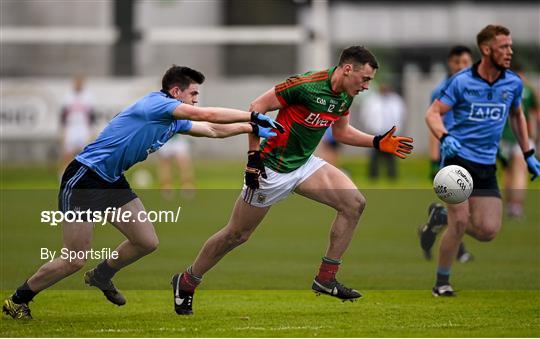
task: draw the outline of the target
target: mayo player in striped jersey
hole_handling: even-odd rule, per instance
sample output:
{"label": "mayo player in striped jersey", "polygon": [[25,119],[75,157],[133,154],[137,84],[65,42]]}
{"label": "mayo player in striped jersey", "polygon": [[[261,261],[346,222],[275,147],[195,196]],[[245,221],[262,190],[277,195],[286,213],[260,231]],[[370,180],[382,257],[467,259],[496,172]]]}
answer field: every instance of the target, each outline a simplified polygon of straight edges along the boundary
{"label": "mayo player in striped jersey", "polygon": [[312,155],[326,130],[331,127],[336,141],[349,145],[361,147],[373,147],[404,159],[412,150],[412,138],[394,136],[395,126],[383,135],[375,136],[364,133],[349,125],[349,108],[354,98],[359,92],[367,90],[379,66],[372,53],[362,46],[353,46],[343,50],[338,66],[316,72],[309,72],[291,77],[266,92],[252,103],[251,109],[267,112],[280,109],[276,120],[285,127],[285,132],[260,144],[258,138],[250,138],[250,147],[243,191],[236,203],[229,223],[222,229],[207,240],[193,264],[185,272],[173,276],[174,309],[179,314],[192,314],[193,293],[205,273],[211,269],[224,255],[247,240],[265,216],[272,205],[285,198],[293,191],[303,196],[334,208],[338,213],[330,230],[330,242],[312,286],[313,291],[344,300],[355,300],[361,297],[360,293],[339,283],[335,277],[341,262],[341,258],[348,247],[365,205],[365,199],[350,179],[337,168]]}

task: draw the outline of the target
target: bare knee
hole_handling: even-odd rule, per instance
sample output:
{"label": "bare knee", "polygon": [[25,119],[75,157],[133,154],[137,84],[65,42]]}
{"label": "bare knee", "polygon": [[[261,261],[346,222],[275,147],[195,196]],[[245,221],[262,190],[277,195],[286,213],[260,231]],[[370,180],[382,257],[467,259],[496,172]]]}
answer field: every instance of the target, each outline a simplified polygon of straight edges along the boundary
{"label": "bare knee", "polygon": [[481,225],[480,226],[480,227],[475,228],[474,237],[476,239],[483,242],[488,242],[493,240],[496,236],[498,232],[493,228],[488,228]]}
{"label": "bare knee", "polygon": [[355,219],[359,219],[365,208],[366,204],[366,200],[364,196],[358,191],[351,197],[347,199],[341,203],[337,209],[339,213],[351,218]]}
{"label": "bare knee", "polygon": [[159,239],[154,234],[154,236],[147,239],[142,240],[135,243],[134,244],[141,252],[147,254],[151,253],[157,249],[159,244]]}

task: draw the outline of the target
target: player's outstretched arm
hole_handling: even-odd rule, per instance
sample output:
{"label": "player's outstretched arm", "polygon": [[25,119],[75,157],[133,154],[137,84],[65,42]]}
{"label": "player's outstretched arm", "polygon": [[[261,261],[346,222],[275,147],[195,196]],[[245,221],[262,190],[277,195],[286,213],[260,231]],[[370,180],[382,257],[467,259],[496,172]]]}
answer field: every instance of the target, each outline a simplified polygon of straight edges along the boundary
{"label": "player's outstretched arm", "polygon": [[282,127],[271,118],[257,112],[248,112],[229,108],[211,107],[199,107],[191,105],[179,104],[172,114],[175,119],[179,119],[197,121],[204,121],[221,124],[240,122],[252,122],[264,127],[271,127],[281,129]]}
{"label": "player's outstretched arm", "polygon": [[193,122],[190,130],[184,133],[185,134],[196,137],[221,138],[226,138],[228,137],[246,133],[251,133],[260,137],[267,138],[275,136],[277,133],[272,132],[270,128],[261,127],[253,123],[242,123],[220,124],[205,122]]}
{"label": "player's outstretched arm", "polygon": [[413,139],[409,137],[393,136],[396,129],[395,126],[383,135],[375,136],[362,132],[349,125],[349,116],[344,116],[333,125],[333,134],[336,141],[353,146],[368,147],[373,147],[381,151],[395,155],[403,159],[412,152],[413,147],[412,143]]}
{"label": "player's outstretched arm", "polygon": [[373,147],[373,140],[374,136],[363,132],[353,127],[349,123],[349,116],[343,116],[332,125],[332,133],[335,140],[341,143],[353,146],[362,147]]}

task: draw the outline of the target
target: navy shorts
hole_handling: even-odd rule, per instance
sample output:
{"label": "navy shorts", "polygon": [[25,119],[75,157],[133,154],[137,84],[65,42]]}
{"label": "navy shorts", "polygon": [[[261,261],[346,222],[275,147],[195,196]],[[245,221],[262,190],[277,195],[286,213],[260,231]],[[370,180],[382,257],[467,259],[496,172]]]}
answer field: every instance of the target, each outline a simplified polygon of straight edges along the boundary
{"label": "navy shorts", "polygon": [[496,165],[487,165],[478,163],[456,156],[451,158],[445,159],[444,166],[453,165],[457,165],[463,167],[471,174],[473,181],[473,190],[470,196],[482,196],[486,197],[489,196],[501,198],[501,194],[498,185],[496,175]]}
{"label": "navy shorts", "polygon": [[92,170],[78,161],[74,159],[66,169],[62,177],[60,189],[58,197],[58,207],[61,212],[74,211],[104,211],[108,208],[120,207],[137,198],[137,196],[133,191],[123,175],[116,181],[112,183],[105,180]]}

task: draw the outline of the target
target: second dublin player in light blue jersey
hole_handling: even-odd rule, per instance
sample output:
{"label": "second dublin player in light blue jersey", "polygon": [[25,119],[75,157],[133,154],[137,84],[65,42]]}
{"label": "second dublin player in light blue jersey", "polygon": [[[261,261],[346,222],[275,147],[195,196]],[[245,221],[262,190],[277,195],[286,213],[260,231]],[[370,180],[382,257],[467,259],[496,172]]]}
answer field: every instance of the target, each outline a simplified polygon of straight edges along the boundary
{"label": "second dublin player in light blue jersey", "polygon": [[[424,256],[427,260],[431,260],[432,256],[431,250],[437,235],[447,226],[447,212],[444,206],[439,203],[432,203],[428,208],[428,221],[419,227],[420,243]],[[467,46],[457,45],[451,48],[447,58],[448,75],[441,81],[431,93],[430,104],[439,98],[446,87],[451,76],[472,65],[472,55],[471,51]],[[430,131],[428,138],[429,138],[430,167],[430,178],[433,180],[441,165],[440,148],[440,143]],[[457,260],[462,263],[472,260],[473,256],[465,248],[462,241],[457,254]],[[444,126],[448,131],[454,124],[454,115],[451,109],[442,116]]]}
{"label": "second dublin player in light blue jersey", "polygon": [[[444,165],[459,165],[468,170],[473,178],[474,188],[471,197],[465,202],[458,204],[448,204],[448,227],[442,237],[440,244],[436,283],[431,293],[436,296],[455,296],[449,280],[452,265],[465,232],[481,241],[489,241],[495,238],[501,227],[502,207],[495,171],[496,154],[504,125],[508,118],[522,150],[533,180],[540,174],[540,164],[534,156],[534,149],[529,149],[526,121],[520,105],[521,101],[522,83],[520,78],[509,70],[513,52],[510,31],[503,26],[489,25],[477,34],[477,43],[482,56],[480,62],[458,73],[451,78],[437,100],[431,105],[426,114],[426,121],[431,131],[441,141],[441,155]],[[450,110],[453,110],[454,124],[447,129],[440,117]]]}
{"label": "second dublin player in light blue jersey", "polygon": [[[223,138],[244,133],[252,133],[265,138],[277,135],[270,128],[282,129],[280,125],[266,115],[232,109],[209,107],[204,108],[195,106],[198,100],[199,86],[204,80],[203,74],[190,68],[173,65],[163,76],[161,91],[149,93],[113,118],[94,142],[90,143],[69,165],[63,175],[58,199],[59,209],[64,212],[87,211],[105,211],[114,207],[135,217],[145,210],[142,202],[132,190],[123,173],[137,163],[146,159],[149,154],[157,150],[175,134],[179,133],[202,137]],[[115,250],[119,256],[104,260],[95,268],[85,273],[84,277],[86,284],[98,287],[109,301],[117,305],[124,305],[127,301],[110,280],[117,271],[155,250],[159,242],[152,222],[140,220],[121,221],[116,219],[110,222],[127,238]],[[71,260],[58,258],[43,265],[18,288],[13,295],[4,301],[3,311],[16,319],[32,319],[28,305],[36,294],[77,271],[84,266],[86,258]],[[94,223],[86,217],[83,222],[62,222],[64,248],[72,251],[90,251]]]}

